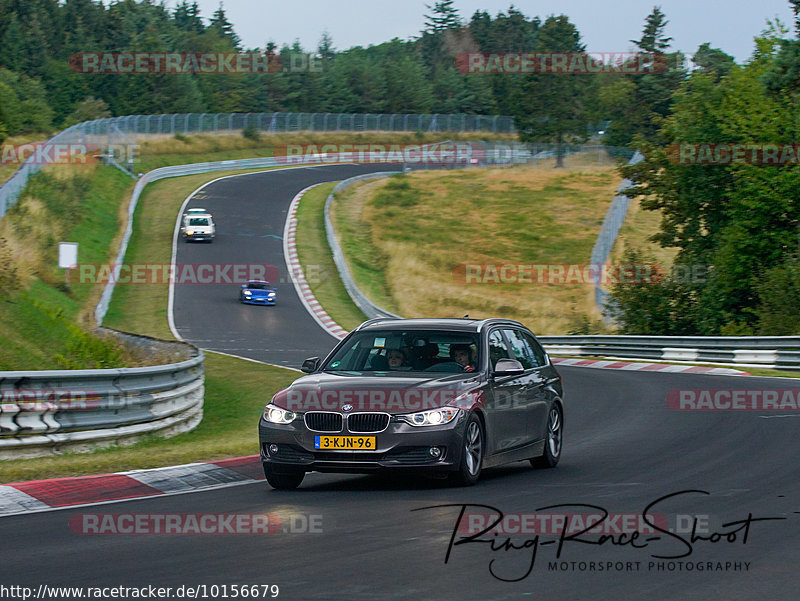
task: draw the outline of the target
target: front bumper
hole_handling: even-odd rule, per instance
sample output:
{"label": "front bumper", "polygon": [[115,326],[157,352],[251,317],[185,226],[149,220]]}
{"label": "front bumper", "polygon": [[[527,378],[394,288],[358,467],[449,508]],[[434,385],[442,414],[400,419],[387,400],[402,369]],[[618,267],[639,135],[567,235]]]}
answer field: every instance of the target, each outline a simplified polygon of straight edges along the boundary
{"label": "front bumper", "polygon": [[[460,466],[466,417],[463,411],[452,423],[441,426],[418,427],[392,421],[384,431],[376,433],[352,432],[319,432],[308,430],[301,416],[288,425],[273,424],[261,418],[259,425],[260,454],[262,462],[272,464],[275,468],[298,469],[309,471],[348,473],[369,473],[382,470],[399,470],[441,472],[458,470]],[[319,450],[315,448],[315,437],[322,435],[347,436],[376,436],[376,451]],[[443,451],[441,457],[435,458],[429,454],[430,447],[439,447]],[[270,452],[269,447],[274,444],[279,448],[277,453]]]}
{"label": "front bumper", "polygon": [[246,304],[263,305],[275,305],[276,297],[271,298],[259,297],[247,297],[241,296],[240,301]]}

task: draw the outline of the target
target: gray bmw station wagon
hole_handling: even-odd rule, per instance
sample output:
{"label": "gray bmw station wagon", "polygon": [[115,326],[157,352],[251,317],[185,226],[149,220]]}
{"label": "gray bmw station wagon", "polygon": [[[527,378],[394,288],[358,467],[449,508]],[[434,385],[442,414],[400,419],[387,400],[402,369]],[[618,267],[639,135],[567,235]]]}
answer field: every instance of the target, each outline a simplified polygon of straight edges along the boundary
{"label": "gray bmw station wagon", "polygon": [[463,485],[475,484],[483,468],[528,459],[534,467],[555,467],[561,456],[564,418],[563,390],[560,376],[534,335],[520,323],[503,319],[398,319],[378,318],[363,323],[340,342],[322,362],[316,357],[304,361],[305,375],[275,395],[264,410],[259,423],[260,452],[267,481],[275,489],[293,489],[300,485],[306,472],[370,473],[380,470],[409,470],[452,479]]}

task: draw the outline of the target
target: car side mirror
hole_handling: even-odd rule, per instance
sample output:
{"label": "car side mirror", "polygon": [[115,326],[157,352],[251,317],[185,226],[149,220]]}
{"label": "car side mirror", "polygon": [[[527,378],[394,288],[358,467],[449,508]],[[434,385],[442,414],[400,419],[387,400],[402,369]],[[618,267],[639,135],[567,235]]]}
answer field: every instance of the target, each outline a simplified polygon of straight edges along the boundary
{"label": "car side mirror", "polygon": [[243,289],[247,287],[247,284],[242,284],[241,287]]}
{"label": "car side mirror", "polygon": [[498,376],[510,376],[523,374],[525,370],[520,362],[514,359],[499,359],[494,369],[493,375]]}
{"label": "car side mirror", "polygon": [[302,365],[301,371],[305,373],[312,373],[316,372],[319,368],[320,364],[320,360],[318,357],[314,357],[305,360]]}

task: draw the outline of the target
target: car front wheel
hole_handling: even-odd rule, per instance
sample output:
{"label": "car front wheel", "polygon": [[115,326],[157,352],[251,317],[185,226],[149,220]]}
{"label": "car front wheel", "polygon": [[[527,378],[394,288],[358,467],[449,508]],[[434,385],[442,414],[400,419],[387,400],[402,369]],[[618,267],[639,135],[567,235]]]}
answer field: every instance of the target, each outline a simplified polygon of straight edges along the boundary
{"label": "car front wheel", "polygon": [[292,490],[297,488],[302,482],[306,472],[297,470],[281,472],[276,472],[273,466],[269,464],[264,464],[264,472],[267,481],[272,488],[279,490]]}
{"label": "car front wheel", "polygon": [[474,485],[477,481],[481,472],[485,446],[483,429],[480,421],[476,415],[473,413],[468,416],[462,444],[462,456],[459,470],[453,474],[453,480],[456,484],[466,486]]}
{"label": "car front wheel", "polygon": [[532,466],[538,468],[550,468],[554,467],[558,464],[561,454],[563,438],[563,415],[560,406],[556,404],[551,409],[548,418],[547,435],[546,433],[545,448],[543,454],[539,457],[534,458],[530,460]]}

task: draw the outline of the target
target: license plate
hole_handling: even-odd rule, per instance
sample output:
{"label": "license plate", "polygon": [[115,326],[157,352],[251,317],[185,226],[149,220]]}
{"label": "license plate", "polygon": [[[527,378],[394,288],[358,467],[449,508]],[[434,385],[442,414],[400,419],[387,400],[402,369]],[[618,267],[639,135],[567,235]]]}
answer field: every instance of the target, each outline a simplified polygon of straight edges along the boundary
{"label": "license plate", "polygon": [[315,436],[315,448],[325,450],[376,450],[376,437],[364,436]]}

